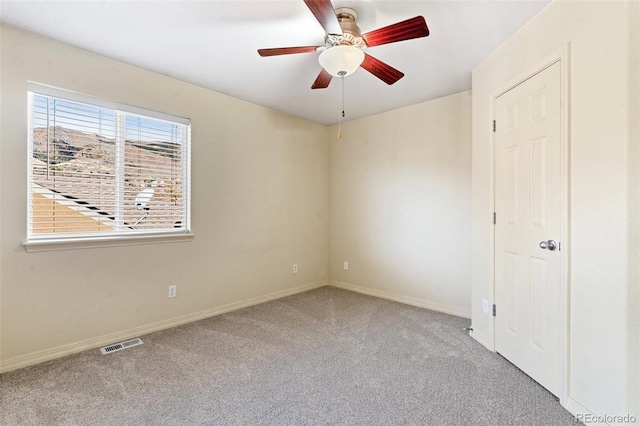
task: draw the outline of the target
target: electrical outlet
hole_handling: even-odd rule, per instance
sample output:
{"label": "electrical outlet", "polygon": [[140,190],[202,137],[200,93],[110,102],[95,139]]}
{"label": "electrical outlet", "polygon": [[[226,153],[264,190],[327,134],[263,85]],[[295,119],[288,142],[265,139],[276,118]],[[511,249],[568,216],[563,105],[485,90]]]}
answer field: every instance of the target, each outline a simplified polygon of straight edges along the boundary
{"label": "electrical outlet", "polygon": [[343,264],[343,270],[348,271],[349,269],[349,265],[348,261],[345,261]]}
{"label": "electrical outlet", "polygon": [[177,293],[176,286],[177,285],[170,285],[168,289],[168,296],[169,298],[173,298],[176,297],[176,291]]}
{"label": "electrical outlet", "polygon": [[298,266],[297,264],[293,264],[293,269],[292,269],[294,274],[298,273]]}
{"label": "electrical outlet", "polygon": [[487,314],[489,313],[489,303],[487,299],[483,299],[483,312]]}

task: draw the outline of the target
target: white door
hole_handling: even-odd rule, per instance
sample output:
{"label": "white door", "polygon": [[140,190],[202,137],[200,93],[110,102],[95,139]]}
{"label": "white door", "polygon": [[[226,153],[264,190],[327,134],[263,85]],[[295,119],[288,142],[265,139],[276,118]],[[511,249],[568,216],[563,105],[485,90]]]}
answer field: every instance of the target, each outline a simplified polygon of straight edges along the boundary
{"label": "white door", "polygon": [[560,259],[561,179],[560,63],[557,62],[495,99],[496,130],[495,135],[495,208],[496,214],[495,237],[495,345],[498,352],[539,383],[558,397],[560,390],[560,333],[561,263]]}

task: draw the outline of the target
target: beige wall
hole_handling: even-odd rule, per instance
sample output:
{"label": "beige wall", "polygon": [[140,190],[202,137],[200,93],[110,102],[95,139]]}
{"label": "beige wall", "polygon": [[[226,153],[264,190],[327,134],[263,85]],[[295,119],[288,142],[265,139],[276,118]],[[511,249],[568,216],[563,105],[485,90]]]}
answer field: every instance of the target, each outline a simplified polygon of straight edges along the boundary
{"label": "beige wall", "polygon": [[[330,129],[330,233],[329,272],[331,282],[343,287],[463,316],[470,316],[470,281],[471,119],[471,92],[463,93],[342,124],[342,138],[337,139],[337,126]],[[343,271],[343,261],[349,261],[349,271]]]}
{"label": "beige wall", "polygon": [[[530,71],[546,57],[570,42],[570,239],[562,245],[570,251],[570,271],[569,390],[565,405],[573,412],[588,410],[598,415],[639,414],[637,374],[638,362],[637,329],[638,293],[637,265],[630,265],[637,257],[638,242],[630,230],[637,229],[637,173],[627,171],[627,167],[638,167],[638,130],[631,122],[637,121],[638,47],[638,16],[636,2],[593,2],[555,1],[473,71],[473,208],[472,313],[474,337],[489,348],[493,347],[492,317],[482,312],[482,298],[493,299],[492,254],[488,242],[492,240],[493,227],[488,219],[493,209],[491,173],[491,93],[515,77]],[[628,200],[636,203],[630,211]]]}
{"label": "beige wall", "polygon": [[628,94],[629,108],[628,120],[629,124],[629,134],[627,164],[628,217],[629,273],[628,306],[629,328],[629,352],[630,378],[628,382],[628,388],[630,407],[635,403],[635,411],[640,413],[640,189],[640,135],[640,2],[630,3],[630,12],[628,16],[630,23],[628,43],[630,48],[629,55],[629,90]]}
{"label": "beige wall", "polygon": [[[248,302],[262,300],[270,294],[282,295],[328,279],[328,157],[327,128],[141,69],[9,27],[1,27],[1,122],[0,167],[1,297],[1,336],[0,361],[5,369],[56,356],[119,337],[166,326]],[[27,162],[27,80],[192,119],[192,228],[197,237],[191,242],[32,253],[25,253],[27,190]],[[177,298],[167,299],[167,286],[177,284]],[[292,263],[299,264],[299,274],[292,274]]]}

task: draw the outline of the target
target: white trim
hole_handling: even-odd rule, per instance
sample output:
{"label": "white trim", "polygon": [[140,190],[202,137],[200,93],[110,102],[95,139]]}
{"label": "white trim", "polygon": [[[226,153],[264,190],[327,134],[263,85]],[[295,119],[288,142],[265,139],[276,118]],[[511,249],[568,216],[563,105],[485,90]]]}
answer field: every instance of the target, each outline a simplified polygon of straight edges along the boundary
{"label": "white trim", "polygon": [[471,313],[470,309],[454,306],[444,304],[423,299],[414,298],[380,290],[376,290],[344,282],[330,280],[328,285],[338,288],[363,294],[393,301],[409,305],[444,313],[460,317],[470,319],[471,317]]}
{"label": "white trim", "polygon": [[32,82],[27,82],[27,91],[58,98],[99,107],[122,111],[133,114],[185,125],[190,125],[190,119],[169,114],[129,105],[116,102],[55,87]]}
{"label": "white trim", "polygon": [[190,242],[196,235],[192,233],[182,233],[168,234],[159,234],[123,236],[88,237],[68,238],[64,239],[36,240],[29,241],[22,243],[27,252],[37,252],[65,250],[95,248],[100,247],[111,247],[137,245],[148,244],[182,242]]}
{"label": "white trim", "polygon": [[[33,92],[27,92],[28,102],[28,111],[27,118],[28,122],[27,135],[27,179],[26,193],[30,194],[33,188],[33,145],[34,141],[33,134],[33,114],[30,112],[33,111]],[[33,230],[33,226],[31,218],[33,217],[33,204],[32,200],[27,200],[27,231],[26,235],[32,235]],[[47,108],[47,115],[49,112],[49,108]]]}
{"label": "white trim", "polygon": [[120,331],[97,337],[20,356],[7,360],[3,360],[0,366],[0,374],[9,371],[91,349],[98,348],[112,343],[126,340],[165,329],[170,328],[256,305],[328,285],[326,281],[320,281],[264,295],[193,313],[125,330]]}
{"label": "white trim", "polygon": [[[597,415],[580,403],[574,399],[569,396],[563,405],[565,409],[571,413],[575,417],[579,414],[589,414],[597,418]],[[593,422],[589,424],[588,422],[589,426],[594,425],[603,425],[605,426],[609,424],[605,423],[597,422]]]}
{"label": "white trim", "polygon": [[192,165],[191,160],[191,125],[187,126],[183,135],[183,143],[185,147],[184,154],[186,158],[182,172],[183,192],[183,200],[188,200],[188,202],[183,203],[185,220],[186,222],[184,225],[187,230],[191,230],[191,205],[192,201],[191,196],[192,196],[191,185],[191,169]]}
{"label": "white trim", "polygon": [[[113,102],[61,89],[29,82],[27,88],[29,111],[28,122],[29,126],[28,139],[28,202],[27,241],[23,244],[27,252],[106,246],[185,240],[185,235],[191,235],[190,226],[190,190],[190,120],[175,116]],[[33,233],[33,199],[34,187],[33,170],[34,166],[33,147],[33,112],[34,93],[44,96],[47,101],[47,124],[49,128],[49,99],[56,99],[82,103],[93,108],[108,109],[115,113],[115,211],[110,216],[113,222],[106,225],[112,228],[112,232],[67,232]],[[156,228],[146,232],[135,229],[140,220],[130,227],[136,232],[125,231],[124,212],[124,174],[125,158],[124,154],[126,142],[125,137],[125,119],[132,115],[165,121],[173,126],[179,126],[182,130],[181,157],[181,175],[183,200],[180,221],[185,223],[180,229],[170,228],[165,230]],[[88,244],[95,236],[95,243]],[[49,163],[47,157],[47,177]],[[94,219],[93,215],[85,215]],[[83,211],[70,207],[76,211]],[[102,222],[99,218],[96,222]]]}
{"label": "white trim", "polygon": [[[569,311],[570,303],[570,210],[570,98],[570,43],[566,43],[561,48],[529,68],[529,71],[520,74],[509,80],[491,93],[488,100],[490,115],[494,121],[496,117],[494,105],[498,97],[557,62],[561,64],[561,95],[561,104],[560,108],[561,120],[561,238],[562,249],[559,253],[561,260],[560,341],[560,371],[561,379],[559,397],[561,405],[566,408],[569,400],[570,358],[570,343],[569,339],[570,327]],[[492,210],[491,215],[495,209],[495,133],[490,129],[491,150],[490,163],[490,176],[492,184],[489,193]],[[490,349],[495,351],[495,318],[490,322],[489,337],[491,345]],[[493,254],[493,265],[495,265],[495,226],[491,224],[493,237],[490,242],[490,249]],[[491,303],[495,303],[495,270],[492,270],[491,282],[493,283],[491,298]]]}
{"label": "white trim", "polygon": [[560,52],[561,76],[561,122],[561,207],[563,216],[561,218],[561,236],[562,247],[560,251],[561,259],[561,302],[560,307],[561,333],[560,337],[561,355],[561,381],[560,400],[561,404],[566,405],[569,399],[570,368],[570,290],[571,284],[570,267],[571,251],[570,236],[571,185],[571,163],[570,159],[571,135],[570,131],[571,127],[571,62],[570,45],[568,42]]}

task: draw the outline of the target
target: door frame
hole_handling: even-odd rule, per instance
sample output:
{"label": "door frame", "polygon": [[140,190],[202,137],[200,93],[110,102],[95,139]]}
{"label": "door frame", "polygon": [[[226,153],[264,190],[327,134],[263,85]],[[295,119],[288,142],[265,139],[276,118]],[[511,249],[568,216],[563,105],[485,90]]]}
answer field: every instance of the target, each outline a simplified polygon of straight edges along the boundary
{"label": "door frame", "polygon": [[[560,402],[565,407],[569,399],[570,341],[570,254],[571,248],[570,237],[570,100],[570,42],[551,54],[536,62],[525,71],[509,79],[489,94],[491,120],[496,120],[495,103],[498,97],[554,64],[559,62],[561,67],[560,74],[560,124],[561,180],[560,185],[561,201],[560,238],[561,248],[559,252],[561,273],[560,292]],[[490,128],[491,135],[490,176],[490,204],[493,211],[489,213],[488,217],[495,212],[495,132]],[[492,259],[491,280],[492,284],[491,303],[495,303],[496,284],[495,279],[495,227],[494,225],[489,247]],[[495,316],[490,323],[489,337],[492,345],[492,350],[496,352],[495,341]]]}

